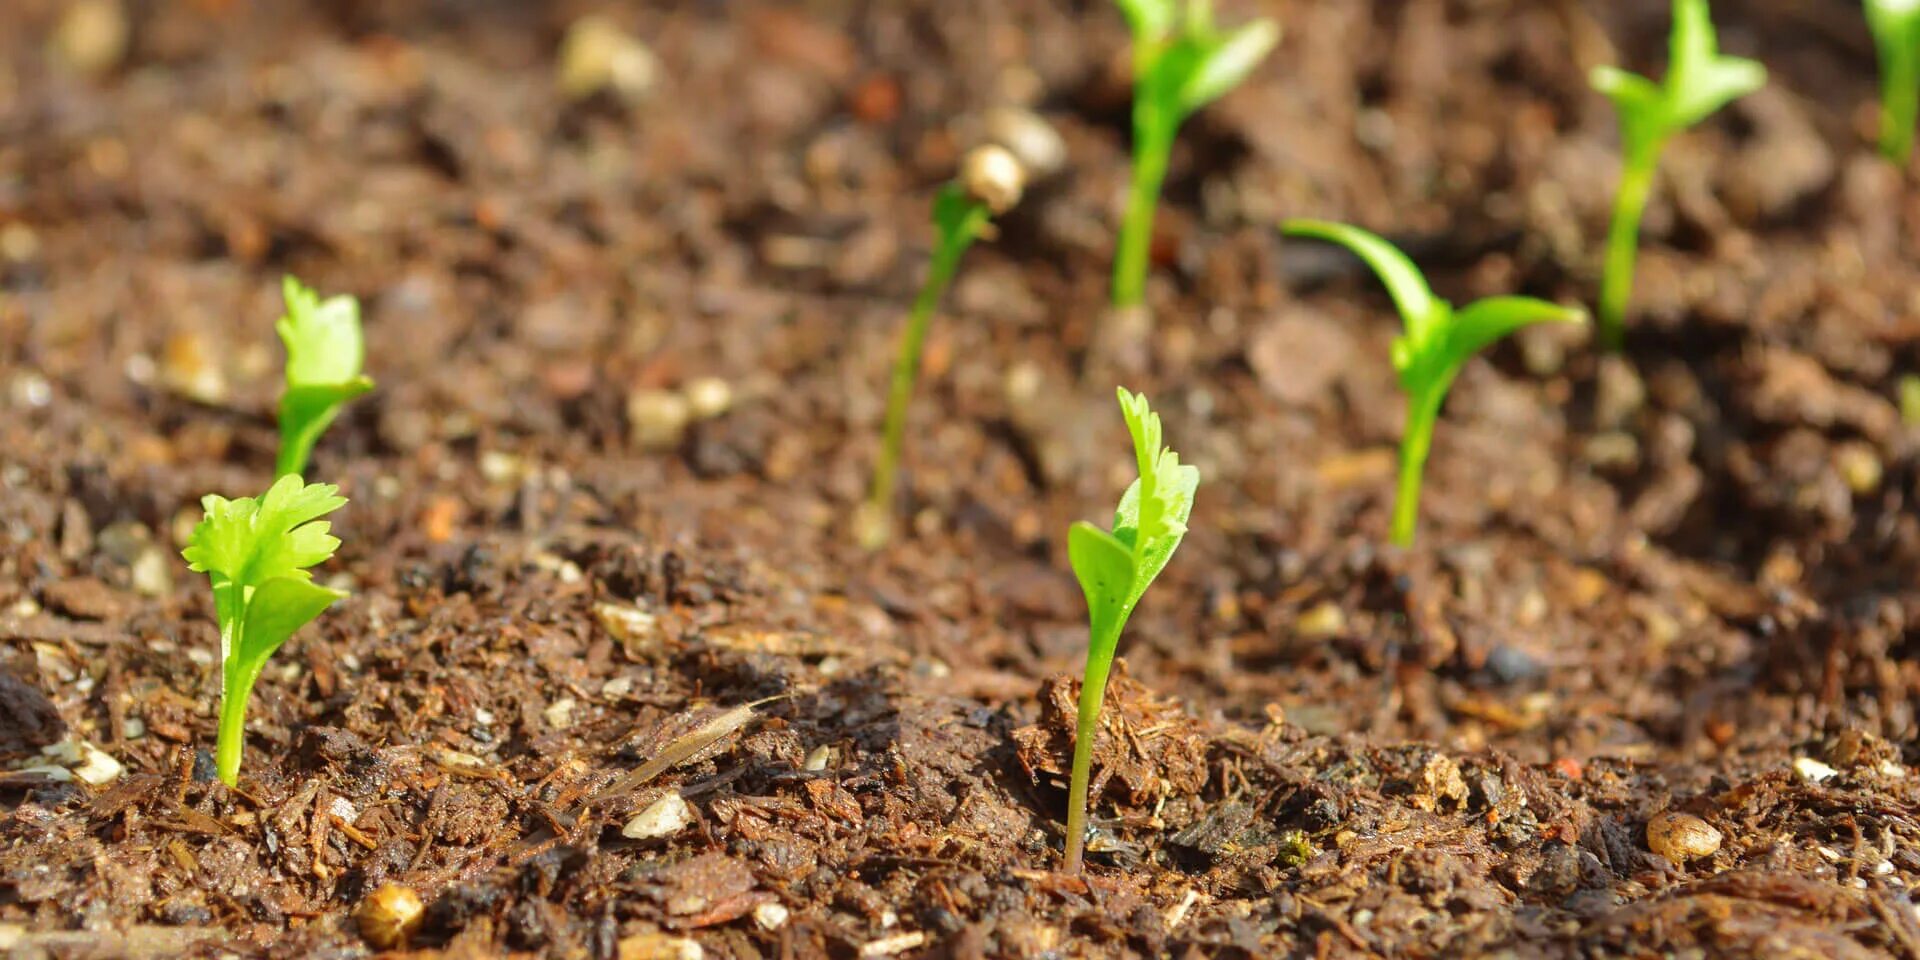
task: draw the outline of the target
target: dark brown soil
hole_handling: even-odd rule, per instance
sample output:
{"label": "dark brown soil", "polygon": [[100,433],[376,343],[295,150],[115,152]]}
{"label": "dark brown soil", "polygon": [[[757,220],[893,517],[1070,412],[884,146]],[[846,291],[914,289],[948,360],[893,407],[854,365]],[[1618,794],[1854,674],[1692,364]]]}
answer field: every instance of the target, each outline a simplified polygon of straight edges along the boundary
{"label": "dark brown soil", "polygon": [[[1099,349],[1113,228],[1126,175],[1124,29],[1099,0],[665,3],[606,11],[663,60],[652,98],[567,100],[554,89],[555,48],[588,3],[128,0],[130,48],[92,78],[49,51],[64,2],[0,4],[0,559],[0,948],[23,957],[363,954],[353,911],[380,884],[409,886],[428,903],[413,949],[456,956],[705,957],[1622,956],[1920,957],[1916,624],[1920,624],[1920,439],[1895,404],[1899,376],[1920,364],[1920,192],[1872,154],[1872,51],[1852,3],[1720,2],[1725,46],[1768,61],[1775,83],[1672,146],[1649,225],[1628,355],[1600,363],[1583,337],[1530,333],[1467,370],[1441,423],[1417,549],[1383,548],[1399,409],[1386,351],[1396,323],[1373,280],[1340,255],[1276,239],[1276,216],[1337,216],[1402,240],[1453,299],[1508,292],[1590,300],[1615,170],[1613,112],[1583,81],[1595,62],[1661,69],[1664,0],[1272,0],[1288,37],[1254,80],[1186,128],[1162,215],[1147,368]],[[208,592],[176,554],[202,493],[253,494],[271,479],[279,274],[364,298],[376,390],[333,426],[309,473],[343,487],[342,553],[322,570],[355,594],[277,656],[254,696],[241,790],[210,782],[216,638]],[[1101,744],[1093,862],[1084,878],[1056,874],[1084,610],[1063,555],[1068,522],[1109,510],[1132,463],[1111,393],[1117,380],[1154,397],[1173,444],[1205,474],[1188,542],[1132,621]],[[989,107],[1027,102],[1065,135],[1070,161],[971,255],[932,338],[908,455],[904,538],[873,557],[850,546],[899,321],[925,261],[930,198]],[[661,447],[635,439],[628,398],[724,382],[732,403]],[[1700,817],[1723,835],[1718,851],[1678,864],[1648,848],[1645,824],[1664,811]],[[100,787],[29,772],[44,746],[88,741],[125,768]],[[693,816],[670,836],[630,840],[621,827],[677,790]]]}

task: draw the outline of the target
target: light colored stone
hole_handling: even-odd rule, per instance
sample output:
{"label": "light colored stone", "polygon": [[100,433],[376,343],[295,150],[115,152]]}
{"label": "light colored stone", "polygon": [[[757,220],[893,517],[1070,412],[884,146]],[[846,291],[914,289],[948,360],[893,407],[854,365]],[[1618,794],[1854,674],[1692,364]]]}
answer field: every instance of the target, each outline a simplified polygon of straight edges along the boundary
{"label": "light colored stone", "polygon": [[1692,860],[1710,856],[1719,850],[1723,841],[1723,833],[1700,817],[1676,811],[1664,811],[1650,819],[1646,828],[1646,838],[1649,849],[1676,864],[1683,864]]}
{"label": "light colored stone", "polygon": [[656,839],[673,835],[687,827],[694,820],[691,805],[676,791],[670,791],[627,821],[620,832],[626,838],[639,840]]}

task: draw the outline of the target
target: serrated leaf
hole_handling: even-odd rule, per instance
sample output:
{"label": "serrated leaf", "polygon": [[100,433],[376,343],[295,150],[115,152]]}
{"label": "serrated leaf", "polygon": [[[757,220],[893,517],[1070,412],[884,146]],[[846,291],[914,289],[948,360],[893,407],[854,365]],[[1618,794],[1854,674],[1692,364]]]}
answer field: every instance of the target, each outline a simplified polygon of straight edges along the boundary
{"label": "serrated leaf", "polygon": [[1409,354],[1423,353],[1432,335],[1450,308],[1432,293],[1421,272],[1406,255],[1386,240],[1368,231],[1350,225],[1319,220],[1293,219],[1282,223],[1282,231],[1289,236],[1314,238],[1339,244],[1366,262],[1386,287],[1402,318],[1410,345]]}
{"label": "serrated leaf", "polygon": [[1140,476],[1123,496],[1115,515],[1114,536],[1132,549],[1135,582],[1132,596],[1137,602],[1158,575],[1184,537],[1199,482],[1198,469],[1180,463],[1177,453],[1162,444],[1163,433],[1159,416],[1151,410],[1145,397],[1120,388],[1117,393],[1134,443]]}
{"label": "serrated leaf", "polygon": [[1178,101],[1182,112],[1190,114],[1212,102],[1243,82],[1280,40],[1280,27],[1271,20],[1259,20],[1244,25],[1223,40],[1208,44],[1179,86]]}
{"label": "serrated leaf", "polygon": [[1526,326],[1538,323],[1580,323],[1586,320],[1585,311],[1527,297],[1504,296],[1486,298],[1454,312],[1447,334],[1447,365],[1456,368],[1485,347]]}
{"label": "serrated leaf", "polygon": [[262,497],[228,500],[211,494],[202,500],[206,515],[193,531],[182,554],[193,571],[213,574],[249,588],[278,577],[306,577],[305,569],[330,557],[340,542],[327,534],[328,524],[311,522],[347,503],[330,484],[305,484],[299,477],[290,475],[277,480]]}

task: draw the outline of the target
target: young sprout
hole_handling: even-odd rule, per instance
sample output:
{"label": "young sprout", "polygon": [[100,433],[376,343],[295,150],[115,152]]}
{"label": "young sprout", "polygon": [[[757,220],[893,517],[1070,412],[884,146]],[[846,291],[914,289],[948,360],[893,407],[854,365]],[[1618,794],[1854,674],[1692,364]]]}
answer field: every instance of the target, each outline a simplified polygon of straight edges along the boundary
{"label": "young sprout", "polygon": [[286,476],[303,473],[315,443],[347,402],[373,389],[373,381],[362,374],[364,343],[357,300],[344,294],[321,300],[317,293],[289,275],[282,280],[286,312],[275,325],[287,351],[286,384],[279,406],[280,445],[275,476]]}
{"label": "young sprout", "polygon": [[1280,29],[1273,20],[1256,20],[1230,32],[1217,29],[1212,20],[1212,0],[1185,0],[1183,16],[1179,0],[1116,0],[1132,32],[1135,89],[1133,111],[1133,170],[1128,202],[1116,253],[1112,295],[1114,307],[1131,308],[1143,303],[1156,207],[1177,129],[1190,115],[1238,85],[1279,41]]}
{"label": "young sprout", "polygon": [[1882,153],[1904,169],[1911,155],[1917,114],[1920,110],[1920,0],[1865,0],[1867,19],[1878,53],[1882,91],[1879,140]]}
{"label": "young sprout", "polygon": [[1391,527],[1391,542],[1402,547],[1411,546],[1415,533],[1422,476],[1438,414],[1448,389],[1464,364],[1477,352],[1522,327],[1541,322],[1584,323],[1585,312],[1526,297],[1489,297],[1459,310],[1433,294],[1416,266],[1399,250],[1377,235],[1348,225],[1310,220],[1291,220],[1282,225],[1287,235],[1320,239],[1342,245],[1365,261],[1384,282],[1402,317],[1405,332],[1393,341],[1391,358],[1408,401],[1400,454],[1398,483]]}
{"label": "young sprout", "polygon": [[1609,234],[1599,307],[1600,337],[1605,348],[1617,351],[1624,343],[1624,313],[1631,294],[1639,227],[1653,184],[1658,159],[1667,141],[1740,97],[1759,89],[1766,81],[1766,69],[1756,61],[1719,55],[1707,0],[1674,0],[1669,69],[1663,85],[1611,66],[1594,68],[1590,85],[1613,100],[1619,113],[1624,154],[1623,169]]}
{"label": "young sprout", "polygon": [[911,309],[893,372],[880,454],[875,463],[870,495],[857,520],[857,538],[866,549],[876,549],[889,538],[896,477],[903,450],[908,413],[928,328],[934,312],[967,249],[990,227],[990,217],[1004,213],[1017,204],[1025,187],[1026,173],[1017,159],[1006,148],[990,145],[976,148],[965,155],[959,177],[942,188],[936,198],[933,211],[936,239],[929,272]]}
{"label": "young sprout", "polygon": [[347,594],[314,584],[307,568],[330,558],[341,541],[329,534],[330,523],[318,519],[347,503],[332,484],[306,485],[297,474],[279,477],[262,497],[229,500],[213,494],[203,498],[204,518],[195,528],[183,553],[193,571],[209,574],[220,632],[222,687],[215,758],[218,777],[230,786],[236,784],[244,742],[245,711],[252,687],[267,660],[291,635]]}
{"label": "young sprout", "polygon": [[1077,521],[1070,529],[1068,542],[1071,565],[1085,595],[1090,619],[1089,651],[1079,703],[1071,776],[1064,870],[1073,874],[1080,869],[1086,834],[1086,815],[1093,744],[1109,672],[1122,631],[1139,600],[1169,560],[1185,533],[1200,475],[1195,467],[1181,464],[1175,451],[1162,445],[1161,418],[1150,410],[1147,399],[1120,388],[1117,395],[1135,447],[1139,476],[1125,492],[1116,511],[1111,532],[1089,523]]}

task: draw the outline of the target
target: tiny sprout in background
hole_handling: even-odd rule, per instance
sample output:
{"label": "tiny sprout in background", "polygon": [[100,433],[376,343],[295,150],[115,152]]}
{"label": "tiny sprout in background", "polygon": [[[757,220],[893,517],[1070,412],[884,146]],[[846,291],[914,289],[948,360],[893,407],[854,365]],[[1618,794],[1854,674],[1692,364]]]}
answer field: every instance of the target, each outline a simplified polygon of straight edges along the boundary
{"label": "tiny sprout in background", "polygon": [[1179,0],[1117,0],[1132,32],[1135,89],[1133,115],[1133,171],[1128,203],[1116,253],[1112,294],[1114,307],[1131,308],[1143,303],[1155,212],[1174,139],[1181,124],[1192,114],[1241,83],[1276,44],[1281,31],[1273,20],[1258,20],[1231,31],[1218,30],[1212,20],[1211,0],[1187,0],[1181,12]]}
{"label": "tiny sprout in background", "polygon": [[911,310],[893,373],[880,454],[876,460],[869,498],[862,508],[856,522],[856,537],[864,548],[877,549],[890,537],[895,484],[904,446],[907,417],[930,320],[964,253],[990,226],[990,218],[1008,211],[1019,202],[1027,177],[1019,161],[1006,148],[990,145],[976,148],[965,155],[959,177],[939,191],[933,210],[936,239],[929,272]]}
{"label": "tiny sprout in background", "polygon": [[1920,0],[1865,0],[1867,20],[1876,45],[1880,67],[1881,97],[1879,142],[1881,151],[1887,158],[1903,168],[1907,165],[1912,151],[1917,113],[1920,113]]}
{"label": "tiny sprout in background", "polygon": [[318,520],[347,503],[332,484],[307,485],[296,475],[280,476],[262,497],[230,500],[211,494],[202,499],[205,515],[193,531],[183,555],[193,571],[209,574],[220,635],[222,682],[215,759],[218,778],[230,786],[236,785],[244,744],[245,712],[252,688],[268,658],[298,630],[348,594],[311,583],[309,568],[331,557],[341,541],[329,534],[330,523]]}
{"label": "tiny sprout in background", "polygon": [[1400,452],[1399,475],[1391,529],[1392,542],[1402,548],[1413,544],[1422,478],[1440,408],[1455,377],[1468,359],[1484,348],[1524,326],[1544,322],[1579,323],[1586,319],[1583,311],[1525,297],[1489,297],[1459,310],[1433,294],[1416,266],[1399,249],[1372,233],[1344,224],[1295,219],[1282,225],[1285,234],[1339,243],[1364,260],[1381,278],[1402,316],[1404,331],[1392,344],[1392,362],[1409,401]]}
{"label": "tiny sprout in background", "polygon": [[279,409],[281,444],[276,465],[276,476],[303,474],[317,440],[347,402],[373,389],[373,381],[363,375],[364,343],[358,302],[351,296],[341,295],[322,300],[315,291],[289,275],[282,281],[286,312],[275,325],[287,351],[286,382]]}
{"label": "tiny sprout in background", "polygon": [[1180,464],[1178,454],[1162,444],[1162,423],[1145,398],[1119,388],[1118,397],[1134,446],[1140,475],[1124,493],[1115,514],[1111,532],[1086,522],[1076,522],[1069,531],[1069,554],[1072,568],[1084,591],[1090,618],[1089,650],[1079,702],[1071,777],[1064,870],[1069,873],[1079,872],[1086,836],[1086,818],[1093,746],[1106,685],[1120,636],[1134,608],[1175,551],[1186,531],[1200,475],[1194,466]]}
{"label": "tiny sprout in background", "polygon": [[1766,69],[1756,61],[1720,55],[1706,0],[1674,0],[1669,68],[1663,85],[1611,66],[1596,67],[1591,76],[1591,86],[1613,100],[1619,113],[1624,153],[1623,170],[1610,229],[1599,306],[1600,339],[1607,350],[1618,350],[1624,343],[1624,314],[1631,294],[1640,223],[1650,195],[1660,154],[1668,140],[1731,102],[1760,88],[1766,81]]}

